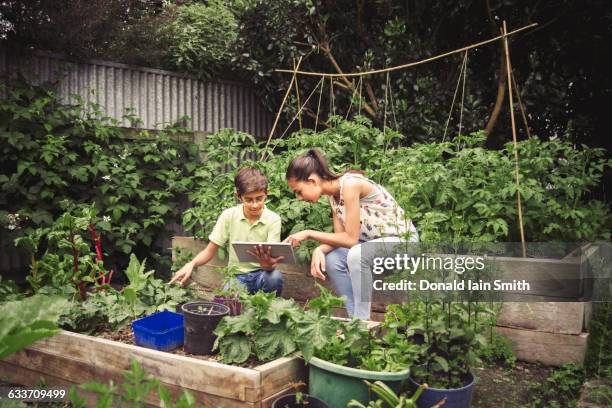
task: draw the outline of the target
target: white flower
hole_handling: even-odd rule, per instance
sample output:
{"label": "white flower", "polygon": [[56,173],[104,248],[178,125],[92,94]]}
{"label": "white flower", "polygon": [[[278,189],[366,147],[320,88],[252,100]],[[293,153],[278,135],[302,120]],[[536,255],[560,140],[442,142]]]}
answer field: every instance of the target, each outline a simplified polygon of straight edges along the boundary
{"label": "white flower", "polygon": [[111,180],[111,176],[110,175],[106,175],[101,178],[104,180],[109,181]]}
{"label": "white flower", "polygon": [[103,216],[103,221],[105,222],[109,222],[111,221],[111,217],[109,216]]}
{"label": "white flower", "polygon": [[7,214],[7,218],[8,222],[7,228],[10,230],[14,230],[18,228],[20,219],[20,217],[18,213],[14,213],[16,214]]}

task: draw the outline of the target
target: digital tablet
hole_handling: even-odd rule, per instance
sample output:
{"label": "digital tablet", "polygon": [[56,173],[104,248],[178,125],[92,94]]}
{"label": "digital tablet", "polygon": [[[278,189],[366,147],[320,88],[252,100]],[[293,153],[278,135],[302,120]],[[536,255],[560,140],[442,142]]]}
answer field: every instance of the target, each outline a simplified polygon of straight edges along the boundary
{"label": "digital tablet", "polygon": [[261,245],[265,248],[271,247],[271,253],[272,257],[282,256],[285,258],[278,263],[288,263],[295,264],[296,260],[291,243],[283,243],[277,242],[273,243],[265,242],[253,242],[235,241],[231,243],[236,253],[237,257],[240,262],[257,262],[257,259],[246,251],[252,251],[254,246]]}

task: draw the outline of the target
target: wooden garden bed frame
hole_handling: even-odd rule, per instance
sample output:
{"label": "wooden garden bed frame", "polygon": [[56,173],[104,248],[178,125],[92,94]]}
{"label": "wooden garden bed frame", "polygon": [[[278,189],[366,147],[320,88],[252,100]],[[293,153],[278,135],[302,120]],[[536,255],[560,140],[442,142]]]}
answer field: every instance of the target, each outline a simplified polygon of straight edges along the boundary
{"label": "wooden garden bed frame", "polygon": [[[36,386],[42,377],[47,385],[67,388],[90,381],[122,383],[122,372],[131,369],[131,360],[136,359],[149,374],[157,378],[176,398],[185,390],[190,392],[200,404],[210,407],[248,407],[267,408],[279,396],[294,390],[291,383],[306,382],[307,372],[303,359],[295,357],[282,358],[251,368],[243,368],[154,350],[100,338],[64,331],[54,336],[40,341],[0,361],[0,379],[17,384]],[[94,407],[95,395],[80,391],[89,398],[89,405]],[[157,398],[151,398],[146,402],[153,406],[161,406]]]}

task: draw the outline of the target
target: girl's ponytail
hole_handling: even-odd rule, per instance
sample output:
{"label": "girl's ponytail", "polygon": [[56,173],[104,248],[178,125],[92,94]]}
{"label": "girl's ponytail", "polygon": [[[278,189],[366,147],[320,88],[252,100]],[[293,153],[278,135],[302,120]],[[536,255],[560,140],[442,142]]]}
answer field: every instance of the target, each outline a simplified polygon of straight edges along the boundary
{"label": "girl's ponytail", "polygon": [[314,148],[301,155],[294,158],[291,162],[286,173],[286,180],[293,179],[300,181],[306,181],[311,174],[317,174],[321,179],[330,181],[339,178],[339,176],[330,170],[324,155],[319,149]]}

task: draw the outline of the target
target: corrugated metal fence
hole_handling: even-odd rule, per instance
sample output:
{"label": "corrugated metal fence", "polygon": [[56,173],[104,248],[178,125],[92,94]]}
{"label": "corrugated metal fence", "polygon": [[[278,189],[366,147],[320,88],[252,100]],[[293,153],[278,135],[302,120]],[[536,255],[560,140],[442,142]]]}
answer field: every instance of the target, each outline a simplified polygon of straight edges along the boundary
{"label": "corrugated metal fence", "polygon": [[22,74],[34,83],[52,82],[57,81],[57,92],[66,103],[74,103],[73,95],[78,95],[86,101],[97,103],[108,116],[121,120],[122,127],[131,125],[121,117],[131,107],[142,122],[141,128],[154,129],[174,122],[186,115],[192,118],[184,124],[190,131],[215,132],[224,128],[232,128],[249,133],[259,138],[267,137],[273,123],[273,116],[263,105],[250,86],[238,82],[224,81],[204,82],[196,78],[167,71],[132,66],[104,61],[72,62],[50,53],[39,52],[27,56],[17,55],[0,48],[0,76]]}

